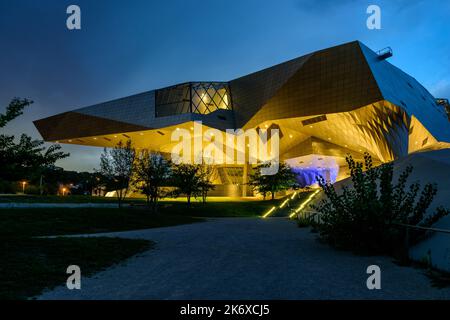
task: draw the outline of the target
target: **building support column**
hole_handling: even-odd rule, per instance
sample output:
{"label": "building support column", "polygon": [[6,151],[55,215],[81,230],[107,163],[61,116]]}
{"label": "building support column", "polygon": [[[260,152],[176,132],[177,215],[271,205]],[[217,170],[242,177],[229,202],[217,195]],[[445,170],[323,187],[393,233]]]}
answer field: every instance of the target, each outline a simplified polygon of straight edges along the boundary
{"label": "building support column", "polygon": [[243,166],[242,189],[242,197],[246,197],[247,196],[248,182],[249,181],[248,177],[249,171],[248,169],[249,165],[247,161],[246,162]]}

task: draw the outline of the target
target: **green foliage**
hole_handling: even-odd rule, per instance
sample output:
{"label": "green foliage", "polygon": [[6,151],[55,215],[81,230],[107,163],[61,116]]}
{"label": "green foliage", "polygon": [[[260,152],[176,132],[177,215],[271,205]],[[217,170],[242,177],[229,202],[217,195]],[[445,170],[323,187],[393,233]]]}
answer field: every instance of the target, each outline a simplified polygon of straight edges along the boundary
{"label": "green foliage", "polygon": [[39,186],[33,185],[28,185],[25,189],[25,194],[30,195],[40,195],[40,190]]}
{"label": "green foliage", "polygon": [[[41,174],[43,170],[54,165],[57,160],[65,158],[69,156],[69,154],[62,152],[60,146],[56,144],[52,145],[48,148],[44,147],[44,142],[40,140],[35,140],[23,133],[17,143],[14,136],[0,134],[0,166],[2,169],[0,172],[0,179],[12,182],[25,179],[30,180],[34,179]],[[23,109],[33,103],[31,100],[15,98],[11,102],[7,108],[5,114],[0,114],[0,128],[5,127],[7,123],[19,116],[23,113]]]}
{"label": "green foliage", "polygon": [[100,173],[103,179],[104,186],[109,190],[114,190],[116,193],[119,207],[121,207],[122,201],[127,195],[130,185],[135,163],[136,155],[135,149],[133,148],[130,139],[124,144],[120,141],[117,146],[109,150],[105,148],[103,154],[101,155],[100,168]]}
{"label": "green foliage", "polygon": [[215,187],[213,183],[212,182],[212,178],[214,170],[212,165],[206,164],[202,164],[200,167],[199,173],[200,177],[200,185],[199,185],[203,203],[206,203],[207,196],[209,191],[215,189]]}
{"label": "green foliage", "polygon": [[[83,172],[69,171],[56,167],[50,167],[42,172],[42,190],[44,195],[52,194],[56,194],[61,185],[68,187],[71,195],[91,195],[95,189],[100,187],[101,183],[101,176],[97,173]],[[30,181],[30,184],[40,185],[40,176],[35,179]]]}
{"label": "green foliage", "polygon": [[[370,253],[380,253],[395,254],[399,244],[404,243],[405,229],[401,224],[416,225],[429,227],[443,216],[448,215],[448,211],[438,210],[438,212],[427,216],[426,211],[430,205],[437,191],[437,186],[433,184],[426,184],[423,188],[418,199],[416,199],[420,189],[420,185],[417,181],[407,186],[407,181],[412,171],[412,167],[408,167],[399,177],[397,183],[393,184],[393,163],[384,164],[376,168],[372,165],[372,160],[369,154],[364,155],[364,164],[355,162],[350,155],[346,158],[353,184],[351,187],[343,187],[342,192],[338,194],[333,185],[319,176],[318,181],[327,198],[318,205],[313,206],[321,215],[321,223],[316,226],[321,237],[329,243],[335,246]],[[417,241],[422,233],[414,231],[411,241]]]}
{"label": "green foliage", "polygon": [[191,202],[191,196],[196,198],[202,194],[202,186],[201,165],[197,164],[180,164],[174,165],[173,169],[172,184],[177,188],[172,192],[172,196],[176,197],[182,194],[186,195],[188,206]]}
{"label": "green foliage", "polygon": [[136,239],[126,239],[106,237],[96,237],[68,238],[61,237],[49,239],[24,238],[18,239],[3,239],[0,243],[0,258],[2,265],[0,275],[0,300],[11,300],[28,299],[40,294],[45,289],[51,289],[56,286],[65,284],[68,275],[64,272],[68,266],[76,262],[81,268],[83,276],[90,276],[134,255],[150,249],[154,246],[151,241]]}
{"label": "green foliage", "polygon": [[309,218],[302,216],[300,216],[297,221],[298,227],[303,228],[309,227],[312,226],[311,220]]}
{"label": "green foliage", "polygon": [[137,158],[134,174],[135,178],[134,182],[143,194],[147,195],[147,205],[153,204],[153,211],[156,212],[158,199],[164,196],[162,193],[161,189],[167,182],[171,175],[171,163],[158,153],[152,153],[147,150],[143,150]]}
{"label": "green foliage", "polygon": [[256,167],[255,172],[250,176],[250,180],[249,184],[253,189],[255,191],[263,195],[264,199],[269,192],[273,201],[276,193],[277,192],[289,189],[295,184],[296,180],[296,175],[286,163],[280,162],[278,172],[272,175],[266,175],[262,174],[262,169],[270,166],[266,163],[260,165]]}
{"label": "green foliage", "polygon": [[190,206],[192,197],[196,198],[201,197],[204,204],[205,202],[209,191],[215,188],[211,181],[213,172],[212,166],[205,164],[174,164],[172,168],[172,177],[170,182],[176,189],[171,194],[171,196],[176,197],[182,195],[186,195],[188,205]]}
{"label": "green foliage", "polygon": [[[147,150],[143,150],[138,156],[129,141],[124,145],[121,143],[111,150],[105,149],[101,157],[100,169],[99,174],[106,189],[116,191],[119,207],[122,201],[126,196],[131,185],[138,189],[147,196],[147,205],[153,204],[153,211],[156,212],[158,199],[167,196],[177,197],[183,194],[187,196],[188,205],[190,205],[192,197],[196,198],[200,196],[205,204],[208,192],[214,188],[212,181],[213,167],[206,164],[173,164],[158,153],[152,153]],[[168,192],[164,192],[164,187],[175,187],[175,190]]]}
{"label": "green foliage", "polygon": [[27,99],[15,98],[9,103],[9,104],[6,108],[6,112],[3,114],[0,113],[0,128],[2,128],[6,126],[8,122],[12,121],[14,119],[23,114],[23,110],[27,107],[33,103],[33,101]]}
{"label": "green foliage", "polygon": [[44,146],[44,142],[40,140],[34,140],[29,136],[23,134],[17,144],[14,140],[14,136],[0,135],[0,165],[2,169],[0,173],[0,178],[9,181],[16,181],[22,179],[31,179],[39,175],[44,169],[53,165],[58,160],[69,156],[70,155],[59,150],[62,148],[58,145],[52,145],[46,149]]}
{"label": "green foliage", "polygon": [[9,181],[7,181],[0,179],[0,194],[9,194],[16,193],[18,190],[16,184]]}
{"label": "green foliage", "polygon": [[135,208],[88,208],[84,207],[78,208],[36,208],[14,209],[0,209],[0,214],[2,218],[0,221],[0,239],[19,237],[32,237],[58,235],[68,235],[123,231],[141,229],[157,228],[204,221],[186,214],[185,206],[178,202],[174,207],[165,209],[163,215],[143,215],[141,209]]}

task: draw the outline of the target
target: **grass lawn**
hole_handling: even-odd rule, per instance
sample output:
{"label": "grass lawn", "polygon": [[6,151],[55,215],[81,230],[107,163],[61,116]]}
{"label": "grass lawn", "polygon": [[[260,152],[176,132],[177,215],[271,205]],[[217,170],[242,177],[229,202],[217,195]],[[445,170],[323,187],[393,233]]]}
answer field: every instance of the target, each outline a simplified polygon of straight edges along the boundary
{"label": "grass lawn", "polygon": [[98,208],[40,208],[30,209],[0,209],[0,238],[60,235],[93,233],[119,231],[171,226],[202,221],[202,219],[191,217],[187,215],[161,214],[155,215],[145,210],[129,208],[118,209]]}
{"label": "grass lawn", "polygon": [[154,214],[144,207],[110,208],[46,208],[0,209],[0,299],[25,299],[38,295],[46,288],[50,289],[58,285],[64,284],[67,279],[66,269],[70,265],[80,265],[83,278],[148,249],[153,245],[151,241],[102,237],[96,238],[32,238],[37,236],[68,235],[131,230],[171,226],[204,221],[203,217],[259,217],[271,207],[278,204],[283,200],[267,201],[234,201],[222,202],[214,201],[205,203],[193,202],[189,208],[186,203],[178,201],[166,201],[159,203],[159,214]]}
{"label": "grass lawn", "polygon": [[205,203],[193,202],[189,208],[186,203],[174,201],[159,202],[158,214],[154,214],[144,207],[140,208],[132,208],[126,207],[121,209],[115,208],[42,208],[0,209],[0,237],[24,237],[94,233],[132,230],[170,226],[203,221],[202,217],[258,217],[265,213],[272,206],[279,204],[283,200],[263,201],[221,202],[209,202]]}
{"label": "grass lawn", "polygon": [[44,239],[29,238],[13,239],[0,239],[0,300],[11,299],[15,300],[30,298],[40,294],[45,288],[49,289],[65,283],[69,275],[65,273],[69,265],[78,265],[81,270],[81,284],[83,288],[83,277],[91,275],[123,260],[151,248],[153,244],[146,240],[139,240],[99,237],[101,238],[66,238]]}
{"label": "grass lawn", "polygon": [[166,215],[162,214],[154,215],[145,210],[128,208],[129,209],[83,208],[75,209],[40,208],[36,209],[0,209],[0,299],[23,299],[32,297],[39,294],[45,289],[64,284],[67,279],[66,269],[70,265],[77,265],[81,267],[82,277],[92,274],[150,248],[152,243],[146,240],[123,239],[102,237],[96,238],[32,238],[38,236],[77,234],[128,230],[169,226],[204,221],[199,218],[195,218],[185,215],[179,216],[171,214]]}
{"label": "grass lawn", "polygon": [[[0,203],[117,203],[117,197],[102,197],[78,195],[61,196],[53,195],[47,195],[41,196],[37,195],[33,195],[13,194],[15,195],[0,194]],[[207,202],[220,202],[227,203],[231,202],[235,203],[250,202],[263,202],[260,200],[256,200],[252,198],[216,197],[208,197]],[[165,198],[159,201],[165,203],[186,203],[186,197],[179,197],[177,198]],[[140,204],[145,204],[146,200],[144,197],[138,198],[135,197],[131,198],[126,198],[123,203]],[[191,198],[191,203],[201,203],[203,199],[199,198]]]}
{"label": "grass lawn", "polygon": [[269,200],[263,201],[259,201],[255,200],[251,201],[243,201],[239,202],[235,201],[223,202],[215,201],[217,202],[208,202],[204,204],[200,202],[195,202],[191,203],[191,207],[187,207],[185,203],[167,201],[159,203],[160,209],[161,212],[169,214],[184,215],[189,215],[195,217],[259,217],[265,213],[272,206],[280,204],[282,200],[278,199],[273,201]]}
{"label": "grass lawn", "polygon": [[[63,196],[49,195],[42,196],[36,195],[24,195],[19,194],[15,195],[0,195],[0,203],[11,203],[9,202],[18,203],[116,203],[117,199],[114,197],[110,198],[78,195]],[[135,203],[144,203],[146,199],[140,198],[130,198],[125,200],[128,202]]]}

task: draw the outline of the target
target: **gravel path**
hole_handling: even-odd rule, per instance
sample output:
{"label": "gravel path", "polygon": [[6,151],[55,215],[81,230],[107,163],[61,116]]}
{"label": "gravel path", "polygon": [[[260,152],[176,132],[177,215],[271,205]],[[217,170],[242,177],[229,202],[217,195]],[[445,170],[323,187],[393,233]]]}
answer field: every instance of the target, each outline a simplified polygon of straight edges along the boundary
{"label": "gravel path", "polygon": [[[69,291],[64,286],[43,294],[39,299],[450,299],[450,288],[440,290],[430,286],[429,280],[417,269],[397,266],[387,257],[360,257],[347,252],[336,251],[318,242],[315,235],[304,229],[299,229],[296,224],[283,218],[261,219],[212,219],[207,222],[173,227],[106,234],[121,237],[150,239],[156,242],[156,248],[100,273],[92,278],[82,279],[82,290]],[[373,264],[380,265],[382,273],[382,290],[368,290],[366,286],[366,268]]]}

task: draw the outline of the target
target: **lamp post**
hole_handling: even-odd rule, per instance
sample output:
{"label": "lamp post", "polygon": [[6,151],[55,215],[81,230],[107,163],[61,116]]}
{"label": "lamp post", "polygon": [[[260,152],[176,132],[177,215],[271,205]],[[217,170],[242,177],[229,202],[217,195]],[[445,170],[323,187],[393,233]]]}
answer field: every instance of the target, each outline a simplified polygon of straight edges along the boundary
{"label": "lamp post", "polygon": [[22,184],[23,194],[25,194],[25,189],[27,182],[26,181],[22,181]]}
{"label": "lamp post", "polygon": [[65,196],[66,188],[64,188],[66,187],[62,188],[63,196]]}

